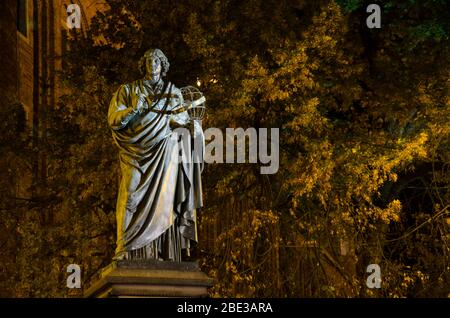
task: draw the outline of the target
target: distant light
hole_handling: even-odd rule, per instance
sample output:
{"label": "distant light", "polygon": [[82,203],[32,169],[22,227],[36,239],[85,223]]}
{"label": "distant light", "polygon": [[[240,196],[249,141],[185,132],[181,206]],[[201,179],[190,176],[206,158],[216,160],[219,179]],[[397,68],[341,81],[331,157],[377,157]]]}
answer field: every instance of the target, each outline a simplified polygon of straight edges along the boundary
{"label": "distant light", "polygon": [[196,83],[199,88],[201,86],[201,82],[198,78]]}

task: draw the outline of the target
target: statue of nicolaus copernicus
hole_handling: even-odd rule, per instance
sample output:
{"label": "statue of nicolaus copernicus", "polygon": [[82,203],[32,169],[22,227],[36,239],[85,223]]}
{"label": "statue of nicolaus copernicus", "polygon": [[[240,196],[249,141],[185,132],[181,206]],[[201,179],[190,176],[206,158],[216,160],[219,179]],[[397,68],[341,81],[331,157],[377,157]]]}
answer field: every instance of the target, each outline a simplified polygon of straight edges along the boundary
{"label": "statue of nicolaus copernicus", "polygon": [[[197,242],[196,210],[202,206],[201,172],[203,168],[204,137],[200,122],[191,119],[183,104],[183,97],[179,89],[169,82],[163,80],[169,69],[169,61],[160,49],[152,49],[147,51],[139,63],[144,78],[120,86],[113,96],[108,110],[108,121],[115,142],[119,149],[121,179],[116,209],[117,221],[117,247],[114,259],[153,259],[181,261],[181,251],[186,248],[188,256],[192,242]],[[189,127],[191,132],[188,138],[183,138],[173,130],[179,127]],[[193,142],[201,146],[193,148]]]}

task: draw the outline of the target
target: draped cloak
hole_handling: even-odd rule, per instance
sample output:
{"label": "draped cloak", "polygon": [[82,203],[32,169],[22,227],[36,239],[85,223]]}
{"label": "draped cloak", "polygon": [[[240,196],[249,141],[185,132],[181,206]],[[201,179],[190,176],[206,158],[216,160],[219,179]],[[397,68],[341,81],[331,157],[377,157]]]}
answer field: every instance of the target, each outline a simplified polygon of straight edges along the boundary
{"label": "draped cloak", "polygon": [[[116,209],[117,221],[117,244],[116,257],[123,254],[128,259],[141,255],[137,258],[157,258],[164,245],[170,245],[169,259],[180,260],[181,248],[189,248],[192,241],[197,242],[196,210],[202,206],[201,172],[203,168],[204,142],[203,132],[199,123],[194,121],[194,137],[189,134],[185,138],[173,131],[169,123],[170,119],[181,125],[188,124],[189,114],[180,107],[183,99],[179,90],[169,82],[154,90],[146,80],[138,80],[132,83],[122,85],[113,96],[108,110],[108,121],[115,142],[119,149],[119,158],[122,173]],[[141,114],[135,114],[133,110],[141,94],[146,94],[148,109]]]}

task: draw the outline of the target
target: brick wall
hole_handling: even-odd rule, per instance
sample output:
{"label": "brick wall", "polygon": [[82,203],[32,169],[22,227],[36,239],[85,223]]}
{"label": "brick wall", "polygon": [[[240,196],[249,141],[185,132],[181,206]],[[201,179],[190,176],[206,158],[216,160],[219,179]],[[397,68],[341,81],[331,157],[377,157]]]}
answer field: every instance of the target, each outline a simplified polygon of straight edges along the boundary
{"label": "brick wall", "polygon": [[0,111],[6,107],[6,104],[17,100],[18,90],[17,41],[17,35],[16,16],[17,14],[16,1],[12,0],[2,0],[0,3],[0,68],[1,72],[0,81]]}

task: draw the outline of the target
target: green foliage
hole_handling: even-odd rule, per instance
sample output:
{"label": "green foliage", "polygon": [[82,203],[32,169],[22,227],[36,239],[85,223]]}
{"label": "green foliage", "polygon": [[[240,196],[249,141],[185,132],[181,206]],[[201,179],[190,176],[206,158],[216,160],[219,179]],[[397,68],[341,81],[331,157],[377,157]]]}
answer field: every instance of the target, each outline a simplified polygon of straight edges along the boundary
{"label": "green foliage", "polygon": [[336,3],[341,6],[345,13],[349,13],[355,11],[361,7],[363,2],[362,0],[337,0]]}
{"label": "green foliage", "polygon": [[448,31],[449,27],[447,22],[447,25],[443,25],[433,21],[430,21],[425,24],[422,24],[412,29],[412,35],[417,38],[417,41],[423,41],[426,39],[431,39],[435,41],[448,40],[449,36],[449,32]]}

